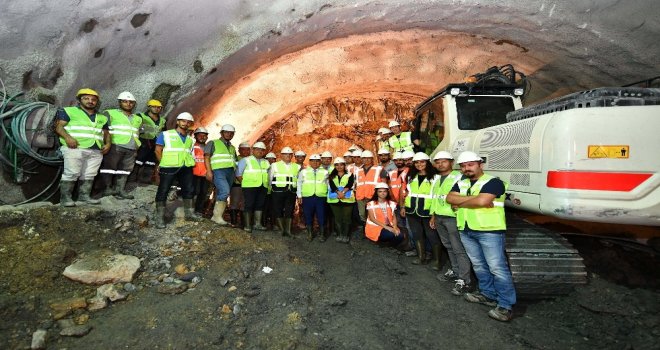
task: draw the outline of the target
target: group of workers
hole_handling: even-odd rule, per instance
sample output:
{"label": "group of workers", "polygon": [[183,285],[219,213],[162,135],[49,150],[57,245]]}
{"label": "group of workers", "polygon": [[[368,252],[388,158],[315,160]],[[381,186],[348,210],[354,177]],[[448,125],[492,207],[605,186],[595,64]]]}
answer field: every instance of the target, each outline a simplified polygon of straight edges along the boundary
{"label": "group of workers", "polygon": [[[57,113],[56,132],[60,137],[64,168],[60,184],[62,206],[75,206],[72,196],[77,180],[79,184],[78,203],[99,204],[91,195],[93,181],[98,172],[103,194],[131,200],[133,196],[126,192],[125,183],[135,167],[156,166],[160,177],[155,202],[155,227],[164,229],[166,203],[170,189],[176,183],[181,189],[185,220],[201,221],[210,183],[214,185],[215,201],[211,220],[218,224],[237,226],[240,217],[244,231],[266,230],[266,216],[271,218],[282,236],[294,237],[292,223],[297,207],[302,212],[307,238],[310,242],[317,236],[323,243],[335,230],[337,242],[348,243],[351,239],[362,238],[408,251],[406,255],[415,256],[413,264],[432,264],[433,270],[441,270],[441,245],[447,249],[450,267],[438,275],[439,279],[455,283],[451,293],[468,301],[492,306],[488,316],[501,321],[510,321],[516,295],[504,250],[506,225],[504,213],[505,183],[483,172],[482,158],[470,151],[462,152],[456,159],[461,171],[454,170],[454,156],[446,151],[437,152],[432,159],[424,152],[414,152],[416,144],[408,131],[402,131],[398,122],[394,121],[380,131],[376,142],[378,162],[374,163],[374,154],[353,144],[343,156],[333,157],[330,151],[310,155],[307,166],[305,152],[282,147],[278,157],[261,142],[239,144],[238,151],[232,143],[236,128],[229,124],[222,125],[219,139],[208,141],[208,130],[200,127],[191,132],[195,120],[190,113],[184,112],[176,116],[176,128],[163,131],[165,120],[159,115],[163,105],[157,100],[149,100],[145,114],[134,112],[136,100],[130,92],[123,92],[118,97],[119,108],[98,113],[99,94],[90,89],[81,89],[77,95],[79,105],[61,109]],[[473,270],[479,287],[471,280]],[[223,219],[228,210],[230,221]]]}

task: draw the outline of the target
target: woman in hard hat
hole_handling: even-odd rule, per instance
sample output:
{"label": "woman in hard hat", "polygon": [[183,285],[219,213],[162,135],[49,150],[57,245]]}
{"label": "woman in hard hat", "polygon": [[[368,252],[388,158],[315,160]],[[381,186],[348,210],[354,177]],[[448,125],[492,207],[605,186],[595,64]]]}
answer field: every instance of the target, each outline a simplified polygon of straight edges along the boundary
{"label": "woman in hard hat", "polygon": [[203,216],[204,214],[204,210],[208,197],[209,182],[206,178],[206,169],[204,155],[204,150],[208,137],[208,131],[202,127],[196,128],[193,134],[195,141],[193,148],[193,154],[195,161],[195,165],[193,169],[193,178],[195,201],[195,212]]}
{"label": "woman in hard hat", "polygon": [[374,242],[386,243],[396,247],[401,244],[405,237],[401,230],[397,227],[397,221],[395,213],[397,203],[392,200],[388,185],[384,183],[379,183],[375,185],[375,190],[371,200],[367,204],[367,219],[365,229],[365,234],[367,238]]}
{"label": "woman in hard hat", "polygon": [[338,233],[336,240],[338,242],[345,243],[349,243],[349,234],[352,217],[352,213],[355,202],[355,197],[353,191],[354,179],[354,175],[348,172],[346,168],[346,163],[345,159],[341,157],[337,157],[334,161],[334,168],[330,173],[328,177],[329,192],[327,201],[333,214],[335,222],[335,226]]}

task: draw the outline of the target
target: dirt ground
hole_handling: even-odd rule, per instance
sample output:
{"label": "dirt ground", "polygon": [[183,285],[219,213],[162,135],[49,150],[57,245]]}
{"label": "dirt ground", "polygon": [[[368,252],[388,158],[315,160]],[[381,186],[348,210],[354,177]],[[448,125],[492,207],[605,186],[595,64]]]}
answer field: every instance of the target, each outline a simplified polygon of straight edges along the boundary
{"label": "dirt ground", "polygon": [[[381,248],[364,240],[343,245],[331,239],[324,243],[302,239],[284,239],[274,232],[247,233],[237,229],[219,227],[211,222],[187,223],[175,217],[166,230],[157,230],[148,225],[154,188],[138,188],[136,201],[104,200],[103,208],[82,208],[66,209],[55,206],[0,211],[0,349],[29,349],[33,331],[47,329],[47,348],[52,349],[440,349],[654,349],[660,348],[660,305],[658,257],[651,253],[575,241],[590,269],[589,284],[578,288],[570,295],[544,300],[521,299],[515,308],[515,318],[509,323],[501,323],[487,318],[488,307],[469,303],[450,294],[451,283],[437,281],[433,269],[411,265],[411,259],[390,248]],[[52,302],[77,296],[91,298],[97,288],[68,280],[61,273],[78,255],[100,248],[140,257],[141,267],[132,283],[136,288],[125,301],[118,301],[99,311],[76,310],[69,318],[89,317],[90,333],[80,338],[62,336],[49,306]],[[183,293],[171,295],[158,292],[164,278],[179,277],[174,270],[180,264],[200,275],[201,283]],[[609,276],[606,270],[628,271],[632,281]],[[604,260],[614,267],[602,268]],[[640,278],[646,282],[634,285]],[[264,267],[273,271],[265,274]]]}

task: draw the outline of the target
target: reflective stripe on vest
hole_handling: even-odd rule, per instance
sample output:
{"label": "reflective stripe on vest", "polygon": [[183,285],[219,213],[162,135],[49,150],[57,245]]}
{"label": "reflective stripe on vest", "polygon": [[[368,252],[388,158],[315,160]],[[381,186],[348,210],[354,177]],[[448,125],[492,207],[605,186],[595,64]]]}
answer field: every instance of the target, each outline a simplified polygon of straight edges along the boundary
{"label": "reflective stripe on vest", "polygon": [[[335,176],[332,180],[332,181],[338,189],[340,186],[345,188],[349,181],[349,179],[351,174],[347,173],[345,173],[341,180],[338,180],[339,176],[339,175]],[[332,198],[334,199],[328,198],[327,201],[329,203],[336,203],[340,202],[345,203],[355,203],[356,199],[355,198],[355,193],[353,193],[353,195],[349,198],[342,199],[336,198]]]}
{"label": "reflective stripe on vest", "polygon": [[442,182],[439,175],[433,185],[433,201],[431,207],[431,213],[433,214],[451,217],[455,217],[456,214],[452,208],[451,204],[446,203],[446,197],[456,183],[462,179],[462,175],[458,170],[453,170]]}
{"label": "reflective stripe on vest", "polygon": [[138,114],[142,117],[142,138],[147,139],[154,139],[163,128],[166,122],[165,118],[159,116],[158,125],[153,120],[146,112],[142,114]]}
{"label": "reflective stripe on vest", "polygon": [[[457,225],[459,230],[464,230],[466,221],[471,230],[480,231],[487,231],[506,230],[506,225],[504,205],[505,194],[503,194],[493,201],[494,208],[481,208],[477,209],[459,208],[457,215]],[[458,182],[461,196],[475,196],[479,194],[482,187],[495,177],[485,174],[484,173],[472,186],[469,179],[465,179]],[[504,181],[505,191],[509,185]]]}
{"label": "reflective stripe on vest", "polygon": [[382,171],[382,166],[372,166],[365,175],[364,168],[358,168],[355,176],[357,185],[356,186],[356,199],[359,200],[368,199],[372,198],[375,189],[375,185],[380,182],[385,182],[381,179],[380,175]]}
{"label": "reflective stripe on vest", "polygon": [[405,180],[407,176],[408,172],[408,168],[404,167],[402,171],[394,170],[389,173],[391,194],[392,197],[398,204],[399,200],[399,193],[402,186],[405,186]]}
{"label": "reflective stripe on vest", "polygon": [[204,160],[204,151],[203,147],[196,144],[195,144],[193,148],[193,154],[195,162],[195,165],[193,169],[193,175],[198,176],[205,176],[206,174],[206,168]]}
{"label": "reflective stripe on vest", "polygon": [[418,176],[415,176],[406,186],[408,195],[407,193],[405,200],[406,213],[415,214],[421,217],[426,217],[430,216],[430,209],[432,201],[432,187],[434,179],[430,181],[426,177],[420,185],[418,182]]}
{"label": "reflective stripe on vest", "polygon": [[139,140],[139,129],[143,122],[142,117],[138,114],[133,114],[131,119],[118,109],[106,110],[110,116],[110,120],[109,131],[111,135],[113,144],[120,145],[128,144],[132,137],[139,148],[141,143]]}
{"label": "reflective stripe on vest", "polygon": [[282,160],[274,163],[271,170],[272,174],[272,180],[271,185],[281,189],[284,188],[291,188],[295,189],[297,186],[297,177],[300,170],[300,166],[293,162],[287,163]]}
{"label": "reflective stripe on vest", "polygon": [[254,156],[250,156],[245,158],[246,162],[246,166],[243,172],[241,186],[244,188],[268,187],[268,169],[270,165],[266,159],[258,159]]}
{"label": "reflective stripe on vest", "polygon": [[[393,201],[387,202],[386,206],[387,214],[387,218],[378,201],[369,201],[366,206],[366,210],[370,211],[375,218],[382,223],[392,225],[395,211],[397,204]],[[368,216],[367,217],[365,228],[365,236],[373,241],[378,241],[382,228],[382,227],[370,220]]]}
{"label": "reflective stripe on vest", "polygon": [[175,129],[174,129],[163,132],[164,144],[160,163],[160,167],[191,167],[195,165],[195,161],[192,154],[193,144],[191,137],[187,136],[183,142],[180,135]]}
{"label": "reflective stripe on vest", "polygon": [[229,149],[223,140],[218,139],[213,141],[214,143],[214,152],[211,157],[210,160],[212,170],[228,168],[232,167],[232,168],[236,167],[236,152],[234,146],[230,144]]}
{"label": "reflective stripe on vest", "polygon": [[388,142],[391,148],[392,148],[396,151],[402,152],[408,150],[413,152],[413,144],[411,138],[411,132],[401,132],[398,136],[394,135],[389,138]]}
{"label": "reflective stripe on vest", "polygon": [[326,183],[326,179],[328,174],[327,170],[320,167],[316,169],[316,173],[313,168],[309,167],[301,171],[302,177],[302,186],[301,191],[302,197],[310,197],[314,195],[321,197],[326,197],[328,192],[328,187]]}
{"label": "reflective stripe on vest", "polygon": [[[99,148],[103,148],[103,125],[107,123],[107,117],[101,114],[95,114],[95,122],[92,122],[86,112],[79,107],[65,107],[64,111],[70,119],[68,123],[64,127],[68,134],[78,142],[78,148],[89,148],[96,144]],[[66,143],[64,138],[60,137],[60,143],[66,147]]]}

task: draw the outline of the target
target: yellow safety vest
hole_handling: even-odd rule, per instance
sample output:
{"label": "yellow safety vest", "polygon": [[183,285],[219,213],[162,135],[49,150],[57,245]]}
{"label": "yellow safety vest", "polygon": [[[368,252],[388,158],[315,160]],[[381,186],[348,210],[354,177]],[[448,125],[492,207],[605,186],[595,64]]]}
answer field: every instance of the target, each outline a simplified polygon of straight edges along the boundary
{"label": "yellow safety vest", "polygon": [[[351,174],[349,173],[345,173],[341,180],[338,180],[339,176],[335,176],[332,180],[335,185],[337,188],[341,187],[345,188],[347,185]],[[350,198],[341,199],[337,198],[329,198],[327,199],[327,203],[336,203],[340,202],[345,203],[355,203],[356,199],[355,198],[355,192],[354,190]]]}
{"label": "yellow safety vest", "polygon": [[183,142],[180,135],[175,129],[173,129],[163,132],[164,144],[160,163],[160,167],[166,168],[169,167],[192,167],[196,164],[193,155],[193,149],[194,143],[191,137],[187,136]]}
{"label": "yellow safety vest", "polygon": [[214,152],[211,157],[210,160],[212,170],[228,168],[236,168],[236,151],[233,145],[230,144],[228,149],[224,141],[219,139],[214,141]]}
{"label": "yellow safety vest", "polygon": [[430,216],[430,211],[432,200],[432,190],[433,180],[424,179],[420,185],[416,175],[406,186],[407,188],[407,194],[405,201],[406,213],[411,214],[415,214],[421,217],[426,217]]}
{"label": "yellow safety vest", "polygon": [[263,158],[258,160],[254,156],[246,157],[246,166],[243,172],[241,186],[244,188],[268,187],[268,172],[269,164],[267,160]]}
{"label": "yellow safety vest", "polygon": [[402,152],[408,150],[413,152],[413,145],[411,137],[411,132],[401,132],[398,136],[394,135],[389,138],[388,142],[391,148],[392,148],[396,151]]}
{"label": "yellow safety vest", "polygon": [[452,206],[446,202],[446,197],[456,183],[462,179],[462,174],[458,170],[454,170],[442,181],[440,181],[441,177],[439,174],[433,185],[433,197],[430,211],[433,214],[451,217],[456,217],[456,214],[452,208]]}
{"label": "yellow safety vest", "polygon": [[297,177],[300,170],[300,165],[294,162],[287,163],[281,160],[272,164],[272,176],[273,178],[271,184],[275,190],[288,189],[295,189],[297,186]]}
{"label": "yellow safety vest", "polygon": [[[503,194],[494,200],[494,207],[490,208],[468,209],[470,208],[459,208],[457,215],[457,225],[459,230],[464,230],[466,221],[471,230],[478,231],[487,231],[506,230],[506,223],[504,206],[505,194]],[[482,187],[495,177],[484,174],[472,185],[469,179],[465,179],[458,182],[461,196],[467,196],[469,191],[469,195],[474,196],[478,195]],[[509,185],[504,181],[505,191]]]}
{"label": "yellow safety vest", "polygon": [[302,186],[301,190],[302,194],[302,197],[310,197],[314,195],[321,197],[326,197],[328,192],[328,188],[325,181],[328,174],[327,170],[320,167],[316,169],[316,173],[312,167],[307,167],[306,169],[302,170],[301,174],[302,178]]}
{"label": "yellow safety vest", "polygon": [[[89,148],[96,144],[99,148],[103,148],[103,127],[107,122],[106,116],[97,113],[93,123],[86,112],[79,107],[65,107],[64,112],[69,116],[70,120],[64,128],[71,137],[78,141],[78,148]],[[64,138],[60,137],[60,143],[66,147],[66,143]]]}
{"label": "yellow safety vest", "polygon": [[142,125],[142,132],[141,137],[144,139],[154,139],[158,134],[164,128],[166,121],[165,117],[159,116],[159,120],[157,125],[153,120],[147,113],[140,114],[143,120]]}
{"label": "yellow safety vest", "polygon": [[113,144],[120,145],[128,144],[132,137],[136,143],[137,147],[139,147],[141,143],[139,140],[139,129],[143,122],[143,120],[139,114],[132,114],[133,118],[130,120],[120,109],[113,109],[105,111],[110,115],[110,120],[109,131],[111,135]]}

